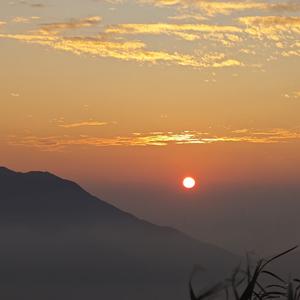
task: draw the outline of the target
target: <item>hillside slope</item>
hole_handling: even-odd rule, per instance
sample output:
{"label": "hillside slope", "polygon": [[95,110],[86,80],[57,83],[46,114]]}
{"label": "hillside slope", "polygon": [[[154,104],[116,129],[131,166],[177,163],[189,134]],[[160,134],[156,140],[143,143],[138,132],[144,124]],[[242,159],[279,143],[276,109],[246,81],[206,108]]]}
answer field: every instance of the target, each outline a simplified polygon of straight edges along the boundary
{"label": "hillside slope", "polygon": [[194,264],[200,265],[207,270],[205,279],[223,275],[238,262],[238,257],[220,248],[195,240],[172,228],[158,226],[137,218],[89,194],[75,183],[45,172],[19,173],[0,167],[0,226],[1,238],[0,263],[0,294],[11,299],[37,299],[88,299],[118,299],[159,299],[187,299],[187,279]]}

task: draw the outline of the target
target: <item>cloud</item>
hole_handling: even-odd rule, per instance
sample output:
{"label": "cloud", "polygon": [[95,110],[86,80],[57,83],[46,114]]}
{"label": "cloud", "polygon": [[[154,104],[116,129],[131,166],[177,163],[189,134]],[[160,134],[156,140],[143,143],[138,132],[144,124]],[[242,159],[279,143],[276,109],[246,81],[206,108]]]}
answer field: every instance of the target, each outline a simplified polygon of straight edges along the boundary
{"label": "cloud", "polygon": [[185,20],[190,20],[203,21],[208,19],[206,17],[195,14],[180,14],[182,15],[168,16],[168,19],[180,21]]}
{"label": "cloud", "polygon": [[141,24],[121,24],[109,26],[105,31],[107,34],[122,35],[166,35],[178,37],[184,40],[189,41],[201,40],[221,44],[226,47],[233,47],[237,43],[238,43],[244,40],[241,36],[243,33],[243,29],[236,26],[228,25],[195,24],[185,24],[163,23],[155,23],[145,24],[139,23]]}
{"label": "cloud", "polygon": [[243,66],[245,65],[241,62],[237,60],[233,59],[226,59],[225,55],[224,53],[216,52],[212,52],[208,53],[205,53],[201,55],[201,61],[203,65],[210,66],[214,68],[228,67],[239,66]]}
{"label": "cloud", "polygon": [[[18,4],[19,3],[22,4],[27,5],[34,8],[42,8],[46,7],[46,5],[42,3],[31,2],[23,0],[19,0]],[[15,4],[17,3],[13,2],[11,3]]]}
{"label": "cloud", "polygon": [[77,137],[77,138],[65,136],[62,137],[58,136],[40,137],[36,136],[28,136],[19,138],[15,136],[11,137],[9,143],[16,146],[26,146],[48,151],[59,151],[71,146],[86,146],[101,147],[124,146],[128,147],[133,146],[158,146],[181,145],[199,145],[219,143],[245,143],[266,144],[283,143],[287,142],[300,141],[300,131],[277,128],[268,130],[262,131],[263,130],[245,129],[231,131],[226,134],[214,134],[206,132],[191,131],[173,132],[162,132],[136,133],[126,136],[118,136],[109,138],[88,136],[86,135]]}
{"label": "cloud", "polygon": [[290,12],[295,12],[300,11],[300,4],[297,2],[290,2],[274,3],[255,1],[220,1],[198,0],[140,0],[141,3],[153,4],[157,6],[179,6],[187,9],[193,7],[204,13],[208,16],[213,16],[219,14],[228,15],[234,12],[240,12],[249,10],[264,11]]}
{"label": "cloud", "polygon": [[102,18],[98,16],[93,16],[95,17],[90,17],[82,19],[73,19],[68,22],[52,23],[47,24],[43,24],[39,31],[40,33],[44,34],[48,34],[55,35],[63,31],[91,27],[100,24],[102,20]]}
{"label": "cloud", "polygon": [[31,7],[38,8],[43,8],[46,6],[44,4],[40,3],[33,3],[29,4]]}
{"label": "cloud", "polygon": [[295,56],[300,57],[300,49],[298,50],[292,50],[288,51],[284,51],[280,54],[284,57],[288,57]]}
{"label": "cloud", "polygon": [[0,28],[8,23],[5,22],[0,20]]}
{"label": "cloud", "polygon": [[71,38],[43,35],[27,35],[21,34],[17,35],[7,34],[0,34],[0,38],[13,39],[30,43],[52,47],[52,48],[69,52],[79,55],[84,54],[88,54],[97,57],[110,57],[122,60],[128,61],[147,62],[154,63],[162,61],[180,65],[197,67],[200,65],[193,56],[174,53],[169,53],[161,51],[149,51],[145,49],[146,47],[144,43],[137,41],[123,41],[119,42],[115,41],[104,41],[100,38],[81,38],[83,37]]}
{"label": "cloud", "polygon": [[289,93],[282,95],[286,98],[289,99],[296,99],[300,98],[300,91],[296,91],[296,92]]}
{"label": "cloud", "polygon": [[296,30],[298,34],[299,33],[300,21],[300,17],[277,16],[276,16],[252,16],[248,17],[245,17],[239,18],[240,22],[241,22],[246,25],[251,26],[273,27],[280,30],[293,29],[293,26],[296,26]]}
{"label": "cloud", "polygon": [[25,24],[30,22],[30,19],[29,18],[21,17],[14,17],[16,18],[12,19],[12,22],[15,23],[20,23]]}
{"label": "cloud", "polygon": [[212,67],[216,68],[231,67],[235,67],[244,66],[244,64],[237,60],[233,59],[229,59],[222,61],[218,62],[214,62],[212,65]]}
{"label": "cloud", "polygon": [[[89,38],[83,37],[63,37],[51,35],[19,34],[0,34],[0,38],[12,39],[38,45],[48,46],[55,49],[70,52],[74,54],[80,55],[84,54],[91,55],[95,57],[109,57],[121,60],[130,61],[134,61],[144,63],[157,63],[161,62],[178,65],[199,68],[241,66],[244,64],[236,60],[230,59],[226,59],[224,55],[216,57],[214,56],[208,61],[189,54],[173,53],[162,51],[151,51],[146,49],[146,45],[142,42],[138,41],[107,41],[100,37]],[[215,57],[215,60],[211,59]]]}
{"label": "cloud", "polygon": [[238,19],[240,23],[247,26],[245,32],[255,37],[260,38],[265,38],[277,41],[287,38],[286,34],[300,34],[300,17],[276,16],[251,16],[249,17],[242,17]]}
{"label": "cloud", "polygon": [[223,26],[204,24],[182,24],[160,23],[154,23],[152,24],[121,24],[108,27],[106,30],[107,33],[120,34],[128,34],[126,35],[135,34],[145,34],[160,35],[162,34],[178,36],[179,37],[186,40],[192,40],[199,39],[198,33],[205,33],[209,32],[214,33],[239,33],[243,31],[239,28],[234,26]]}
{"label": "cloud", "polygon": [[89,120],[91,121],[85,121],[74,123],[64,124],[60,124],[58,125],[59,127],[68,128],[88,127],[92,126],[90,127],[103,126],[111,124],[109,122],[105,122],[95,121]]}
{"label": "cloud", "polygon": [[[252,15],[229,20],[225,17],[221,24],[210,21],[203,22],[203,16],[199,14],[199,20],[183,23],[179,21],[196,16],[195,11],[184,11],[180,10],[174,10],[183,14],[172,17],[174,21],[155,23],[126,23],[102,26],[100,33],[87,34],[68,32],[75,29],[90,28],[98,25],[102,22],[102,18],[98,16],[70,20],[66,22],[60,22],[43,24],[34,31],[29,31],[18,34],[0,34],[0,38],[12,39],[32,44],[41,45],[79,55],[86,55],[102,58],[112,58],[125,61],[132,61],[140,63],[175,65],[186,66],[194,68],[219,68],[251,66],[249,67],[263,66],[264,62],[275,60],[281,57],[300,56],[300,45],[298,39],[300,32],[300,17],[292,16],[276,16]],[[191,4],[203,7],[213,7],[216,12],[227,13],[221,10],[240,10],[252,7],[271,7],[280,11],[286,10],[295,11],[298,6],[294,3],[281,4],[250,1],[210,1],[204,0],[200,1],[192,0],[162,0],[154,3],[158,5],[176,5]],[[175,44],[165,43],[156,43],[151,39],[144,40],[149,35],[161,36],[165,35],[176,38]],[[18,17],[15,22],[27,22],[26,18]],[[178,38],[190,43],[190,45],[184,45]]]}
{"label": "cloud", "polygon": [[300,32],[300,17],[288,16],[248,16],[246,17],[242,17],[237,20],[241,23],[246,26],[245,31],[248,35],[256,40],[260,40],[262,45],[269,48],[274,50],[273,53],[269,57],[269,59],[273,59],[279,56],[285,57],[296,56],[300,56],[300,44],[298,40]]}
{"label": "cloud", "polygon": [[32,21],[40,19],[41,18],[36,16],[28,17],[23,17],[20,16],[13,18],[12,21],[14,23],[26,24],[32,22]]}
{"label": "cloud", "polygon": [[112,4],[120,4],[124,3],[125,0],[105,0],[105,2]]}
{"label": "cloud", "polygon": [[262,2],[240,1],[203,1],[197,0],[199,1],[194,1],[196,6],[201,10],[205,12],[207,15],[212,16],[217,14],[221,14],[228,15],[234,12],[239,12],[248,10],[269,11],[292,11],[292,12],[300,10],[300,3],[274,3]]}

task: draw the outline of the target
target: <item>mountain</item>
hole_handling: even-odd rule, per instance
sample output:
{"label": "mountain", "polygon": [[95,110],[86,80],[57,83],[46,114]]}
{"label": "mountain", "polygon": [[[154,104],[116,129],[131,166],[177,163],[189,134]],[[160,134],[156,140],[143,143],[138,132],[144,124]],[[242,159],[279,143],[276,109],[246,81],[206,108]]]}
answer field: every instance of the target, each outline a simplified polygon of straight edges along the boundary
{"label": "mountain", "polygon": [[121,298],[127,300],[144,299],[188,299],[187,281],[194,264],[200,265],[203,269],[203,283],[225,276],[225,273],[238,263],[238,257],[220,248],[196,240],[174,229],[155,225],[140,219],[113,206],[91,195],[75,183],[58,177],[47,172],[36,172],[20,173],[1,167],[0,172],[0,230],[1,234],[0,261],[0,295],[7,299],[73,299],[101,299],[112,300]]}

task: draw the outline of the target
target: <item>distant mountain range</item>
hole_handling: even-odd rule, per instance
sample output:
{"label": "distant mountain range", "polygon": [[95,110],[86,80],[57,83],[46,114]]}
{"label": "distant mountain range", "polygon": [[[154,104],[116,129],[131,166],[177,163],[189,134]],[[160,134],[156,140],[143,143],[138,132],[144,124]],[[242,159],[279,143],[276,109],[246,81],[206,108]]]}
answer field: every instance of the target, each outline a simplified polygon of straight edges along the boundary
{"label": "distant mountain range", "polygon": [[217,277],[221,277],[239,262],[239,257],[215,246],[200,242],[174,229],[155,225],[140,219],[113,206],[91,195],[74,182],[62,179],[47,172],[36,172],[20,173],[1,167],[0,172],[0,230],[1,234],[0,261],[0,295],[5,299],[44,300],[49,299],[56,300],[103,299],[107,300],[122,299],[135,300],[188,299],[187,281],[195,263],[203,268],[203,284],[208,277],[210,281]]}

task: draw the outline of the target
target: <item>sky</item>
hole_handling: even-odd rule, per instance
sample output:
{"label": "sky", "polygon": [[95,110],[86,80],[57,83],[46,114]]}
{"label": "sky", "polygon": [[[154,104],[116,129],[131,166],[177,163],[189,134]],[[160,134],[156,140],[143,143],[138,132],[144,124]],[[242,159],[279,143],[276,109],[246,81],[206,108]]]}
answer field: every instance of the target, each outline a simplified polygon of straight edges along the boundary
{"label": "sky", "polygon": [[[150,0],[1,0],[0,5],[0,103],[1,107],[0,132],[0,164],[18,171],[45,170],[75,181],[100,198],[140,217],[159,224],[174,226],[198,238],[240,253],[250,249],[256,249],[261,252],[278,252],[278,247],[286,248],[298,242],[296,228],[300,226],[296,213],[299,209],[300,147],[300,1],[266,1]],[[180,182],[187,175],[196,177],[197,187],[192,191],[183,191]]]}

